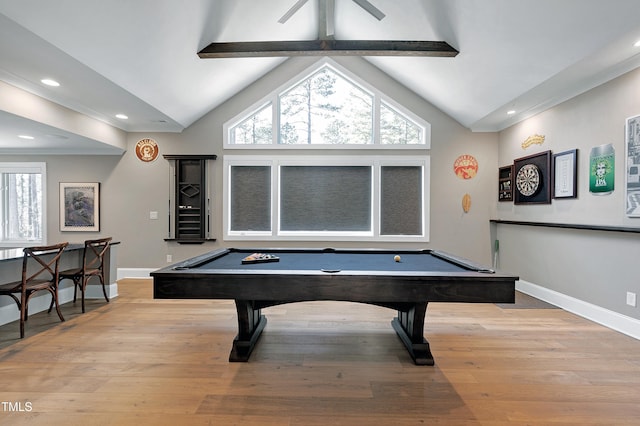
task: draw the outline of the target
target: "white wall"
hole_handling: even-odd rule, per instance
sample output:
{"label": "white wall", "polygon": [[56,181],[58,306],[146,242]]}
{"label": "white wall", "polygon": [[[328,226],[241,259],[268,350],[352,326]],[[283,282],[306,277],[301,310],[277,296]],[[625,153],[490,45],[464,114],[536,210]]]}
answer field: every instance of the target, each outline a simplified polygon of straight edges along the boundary
{"label": "white wall", "polygon": [[[118,268],[153,270],[167,265],[166,256],[171,254],[174,262],[232,243],[219,240],[198,245],[185,245],[164,241],[168,234],[168,203],[171,177],[169,163],[162,158],[162,154],[216,154],[211,181],[214,219],[212,225],[214,236],[222,238],[222,161],[225,154],[239,154],[238,150],[223,150],[223,124],[313,64],[318,58],[300,57],[289,60],[196,122],[181,133],[136,133],[127,135],[127,151],[121,156],[44,156],[28,155],[2,156],[4,161],[46,161],[48,177],[48,242],[63,241],[80,242],[89,237],[111,236],[119,243]],[[408,248],[431,248],[449,251],[479,262],[491,263],[490,218],[494,207],[495,181],[498,164],[498,133],[472,133],[436,108],[361,58],[338,58],[336,62],[362,78],[431,124],[432,133],[431,164],[430,243],[402,244]],[[79,181],[101,182],[101,221],[99,233],[59,232],[58,183]],[[454,175],[453,164],[456,158],[464,154],[474,155],[479,163],[479,171],[475,179],[463,180]],[[154,162],[145,163],[136,159],[134,145],[141,138],[153,138],[158,144],[160,155]],[[371,246],[370,243],[328,243],[316,242],[304,244],[313,247],[328,245],[346,247]],[[473,198],[470,213],[463,213],[461,203],[465,192]],[[151,211],[159,213],[159,220],[150,219]],[[424,155],[424,150],[414,150],[414,155]],[[380,247],[397,246],[400,244],[379,244]],[[256,243],[246,242],[243,246],[256,246]],[[241,246],[237,241],[232,246]]]}
{"label": "white wall", "polygon": [[[432,124],[430,239],[429,244],[405,244],[401,246],[442,249],[487,264],[491,263],[494,237],[500,239],[500,268],[518,275],[533,288],[628,318],[640,318],[639,309],[625,305],[626,292],[640,293],[636,262],[640,257],[639,234],[624,234],[612,232],[549,229],[509,225],[490,226],[489,219],[496,219],[640,227],[640,220],[624,216],[624,122],[627,117],[640,114],[640,71],[634,71],[497,134],[471,132],[361,58],[338,58],[337,62]],[[237,150],[222,150],[222,127],[224,123],[311,65],[317,58],[292,58],[180,133],[140,133],[127,135],[127,151],[121,156],[47,156],[27,155],[3,156],[2,161],[46,161],[48,177],[48,241],[80,242],[87,238],[110,235],[119,242],[118,267],[130,270],[152,270],[167,265],[166,256],[171,254],[174,262],[232,243],[219,240],[198,245],[181,245],[163,240],[168,236],[169,164],[161,154],[217,154],[212,168],[213,234],[222,237],[222,161],[225,154],[238,154]],[[549,205],[517,205],[497,202],[497,169],[519,157],[546,150],[558,152],[579,148],[578,198],[574,200],[555,200]],[[101,229],[99,233],[71,233],[59,231],[58,202],[58,182],[101,182]],[[588,154],[591,147],[612,142],[616,149],[616,190],[609,196],[594,196],[588,193]],[[473,180],[461,180],[453,172],[453,161],[463,153],[476,156],[480,170]],[[160,157],[152,163],[144,163],[136,159],[134,145],[141,138],[154,138],[159,145]],[[546,144],[522,150],[521,143],[533,133],[545,134]],[[461,201],[465,192],[472,196],[470,213],[462,213]],[[332,246],[371,246],[367,244],[331,242]],[[159,212],[159,219],[151,220],[149,213]],[[323,246],[327,244],[309,242],[308,246]]]}
{"label": "white wall", "polygon": [[[246,243],[218,241],[195,245],[184,245],[164,241],[168,231],[169,163],[162,158],[162,154],[214,154],[219,157],[213,164],[211,183],[213,190],[213,235],[220,239],[222,235],[222,162],[225,154],[238,154],[239,150],[222,150],[222,127],[225,121],[235,116],[315,62],[317,58],[293,58],[201,119],[180,134],[154,133],[129,134],[129,148],[104,180],[102,211],[107,215],[104,230],[122,243],[119,256],[120,268],[158,268],[166,265],[166,255],[171,254],[174,262],[223,246],[256,246],[256,243]],[[494,182],[494,171],[497,167],[497,133],[474,134],[360,58],[342,58],[339,62],[430,123],[432,127],[431,218],[431,240],[429,244],[404,244],[405,247],[428,247],[448,250],[477,261],[490,262],[489,220],[493,202]],[[473,180],[463,181],[453,173],[453,162],[461,154],[473,154],[480,164],[479,174]],[[153,138],[159,145],[160,157],[152,163],[143,163],[135,157],[133,146],[140,138]],[[461,199],[466,192],[472,196],[472,209],[467,215],[462,212]],[[371,244],[314,242],[306,246],[340,246],[357,247]],[[159,220],[149,220],[149,211],[159,211]],[[415,155],[423,155],[424,151],[416,150]],[[278,246],[287,246],[279,241]]]}
{"label": "white wall", "polygon": [[[640,114],[640,70],[635,70],[534,117],[501,132],[499,138],[499,166],[511,164],[515,158],[546,150],[556,153],[578,148],[578,199],[554,200],[548,205],[516,205],[504,202],[496,202],[493,218],[516,221],[598,225],[640,228],[640,219],[626,217],[625,212],[625,121],[627,117]],[[542,292],[556,292],[567,300],[574,299],[611,312],[613,317],[619,314],[636,319],[640,319],[640,308],[628,306],[626,302],[626,292],[640,293],[640,274],[636,263],[640,261],[640,234],[536,227],[500,224],[496,228],[496,236],[500,242],[500,266],[504,269],[516,272],[526,281],[540,287]],[[600,196],[589,193],[589,154],[592,147],[612,142],[615,149],[615,190],[611,195]],[[542,146],[535,145],[523,151],[521,144],[531,134],[546,135],[546,140]]]}

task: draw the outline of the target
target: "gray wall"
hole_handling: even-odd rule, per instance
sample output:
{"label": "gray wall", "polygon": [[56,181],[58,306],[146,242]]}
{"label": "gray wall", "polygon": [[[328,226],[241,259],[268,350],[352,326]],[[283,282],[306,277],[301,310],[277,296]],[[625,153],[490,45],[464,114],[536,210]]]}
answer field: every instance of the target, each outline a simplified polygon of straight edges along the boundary
{"label": "gray wall", "polygon": [[[640,219],[625,217],[625,182],[626,164],[624,139],[626,118],[640,114],[640,70],[635,70],[614,80],[501,132],[500,137],[499,160],[500,166],[511,164],[516,158],[547,150],[557,153],[578,147],[578,199],[554,200],[548,205],[517,205],[496,201],[494,218],[507,220],[634,227],[640,227]],[[640,276],[637,265],[640,260],[640,234],[627,234],[616,232],[574,230],[508,225],[497,225],[495,233],[500,242],[500,264],[502,268],[517,272],[525,281],[599,307],[634,318],[640,318],[640,308],[626,305],[626,292],[633,292],[640,295]],[[611,195],[597,196],[589,193],[589,155],[591,147],[611,142],[615,148],[615,190]],[[536,145],[524,150],[520,144],[533,133],[547,136],[543,146]]]}
{"label": "gray wall", "polygon": [[[46,157],[26,156],[10,159],[17,161],[46,161],[48,169],[48,238],[50,242],[61,240],[79,241],[97,234],[61,233],[58,226],[58,181],[98,181],[102,183],[101,235],[109,235],[121,243],[118,252],[118,263],[120,268],[158,268],[166,265],[166,255],[171,254],[174,262],[220,247],[229,246],[256,246],[256,244],[223,241],[207,242],[201,245],[183,245],[166,241],[168,222],[167,216],[170,184],[169,164],[161,154],[216,154],[211,179],[214,220],[212,226],[214,236],[222,238],[222,161],[225,154],[238,154],[239,150],[222,150],[222,127],[224,122],[241,112],[315,62],[316,58],[295,58],[287,61],[266,76],[202,118],[180,134],[164,133],[128,134],[128,148],[123,156],[50,156]],[[429,244],[404,244],[403,247],[434,248],[451,251],[476,261],[489,263],[491,258],[490,230],[489,221],[494,204],[495,174],[498,164],[498,135],[494,133],[473,133],[383,73],[360,58],[343,58],[336,61],[430,123],[432,127],[431,172],[431,238]],[[461,154],[472,154],[479,162],[479,174],[473,179],[464,181],[453,173],[453,161]],[[160,157],[152,163],[144,163],[136,159],[134,145],[140,138],[154,138],[159,145]],[[465,192],[473,197],[470,213],[462,213],[461,201]],[[357,243],[315,242],[307,246],[362,246]],[[149,220],[150,211],[159,211],[159,220]],[[424,155],[424,150],[415,150],[414,155]]]}

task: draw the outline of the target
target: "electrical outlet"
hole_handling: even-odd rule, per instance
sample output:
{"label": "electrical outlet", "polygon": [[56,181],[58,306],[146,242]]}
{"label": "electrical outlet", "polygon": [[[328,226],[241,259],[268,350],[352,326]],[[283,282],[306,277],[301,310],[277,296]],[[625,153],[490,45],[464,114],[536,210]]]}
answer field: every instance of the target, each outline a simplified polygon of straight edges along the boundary
{"label": "electrical outlet", "polygon": [[627,306],[628,305],[634,307],[636,307],[636,293],[631,292],[627,292],[626,299]]}
{"label": "electrical outlet", "polygon": [[158,212],[156,211],[150,211],[149,214],[149,219],[152,220],[157,220],[158,218]]}
{"label": "electrical outlet", "polygon": [[169,253],[166,257],[166,259],[167,263],[171,263],[172,261],[172,255],[170,254]]}

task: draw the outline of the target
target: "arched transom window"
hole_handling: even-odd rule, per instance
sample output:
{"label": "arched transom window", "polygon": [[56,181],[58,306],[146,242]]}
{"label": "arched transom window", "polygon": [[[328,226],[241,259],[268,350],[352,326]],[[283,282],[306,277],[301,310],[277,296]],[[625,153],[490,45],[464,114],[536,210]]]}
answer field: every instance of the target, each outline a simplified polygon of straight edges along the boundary
{"label": "arched transom window", "polygon": [[239,115],[225,124],[225,148],[259,148],[278,147],[282,148],[313,147],[337,148],[341,147],[358,148],[397,148],[403,146],[429,148],[430,125],[396,103],[326,58],[308,72],[284,88],[273,93],[260,103]]}

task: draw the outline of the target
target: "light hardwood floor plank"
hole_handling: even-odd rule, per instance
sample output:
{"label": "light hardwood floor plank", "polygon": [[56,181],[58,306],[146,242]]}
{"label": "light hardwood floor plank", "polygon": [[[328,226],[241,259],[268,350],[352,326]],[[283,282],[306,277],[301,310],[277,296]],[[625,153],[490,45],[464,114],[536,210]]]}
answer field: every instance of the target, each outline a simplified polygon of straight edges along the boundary
{"label": "light hardwood floor plank", "polygon": [[[0,406],[0,424],[21,425],[289,425],[477,425],[490,426],[523,425],[637,425],[640,418],[640,342],[569,313],[540,304],[540,308],[511,309],[491,304],[430,304],[425,330],[437,365],[415,366],[390,325],[394,312],[377,306],[340,302],[313,302],[284,305],[264,309],[269,322],[248,364],[227,362],[237,328],[235,306],[232,301],[192,300],[153,300],[151,280],[120,280],[120,296],[109,303],[90,299],[85,315],[73,303],[62,306],[67,321],[61,324],[55,315],[38,313],[27,321],[27,338],[20,340],[16,323],[0,326],[0,400],[13,405]],[[29,403],[30,410],[15,411],[19,407]]]}

